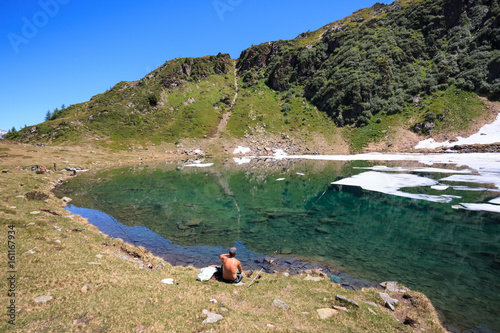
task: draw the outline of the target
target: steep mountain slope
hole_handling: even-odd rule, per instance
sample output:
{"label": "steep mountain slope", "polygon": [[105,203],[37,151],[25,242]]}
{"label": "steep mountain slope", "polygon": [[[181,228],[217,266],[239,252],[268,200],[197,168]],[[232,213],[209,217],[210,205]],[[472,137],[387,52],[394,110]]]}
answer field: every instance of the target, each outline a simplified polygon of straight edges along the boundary
{"label": "steep mountain slope", "polygon": [[500,8],[498,0],[399,0],[390,5],[378,4],[312,32],[303,33],[293,40],[264,43],[244,50],[236,63],[227,55],[210,56],[196,59],[173,59],[139,81],[119,83],[110,90],[93,98],[88,102],[57,111],[49,121],[8,135],[11,140],[65,142],[98,138],[108,145],[124,147],[133,142],[156,143],[177,141],[183,138],[241,138],[262,135],[296,136],[306,141],[314,137],[335,143],[340,135],[357,151],[373,141],[397,139],[396,129],[410,129],[416,133],[449,134],[468,129],[472,119],[486,117],[486,107],[475,96],[480,95],[496,101],[500,98]]}
{"label": "steep mountain slope", "polygon": [[472,91],[496,100],[500,97],[500,8],[497,0],[472,1],[438,0],[397,1],[391,5],[378,4],[369,9],[360,10],[348,18],[328,25],[312,33],[305,33],[291,41],[281,41],[262,44],[243,51],[238,64],[239,73],[247,84],[252,84],[258,78],[262,78],[273,89],[283,91],[299,86],[303,88],[304,95],[319,109],[328,113],[340,127],[349,124],[363,125],[369,123],[375,114],[396,114],[404,111],[405,103],[411,103],[419,97],[454,86],[462,90]]}

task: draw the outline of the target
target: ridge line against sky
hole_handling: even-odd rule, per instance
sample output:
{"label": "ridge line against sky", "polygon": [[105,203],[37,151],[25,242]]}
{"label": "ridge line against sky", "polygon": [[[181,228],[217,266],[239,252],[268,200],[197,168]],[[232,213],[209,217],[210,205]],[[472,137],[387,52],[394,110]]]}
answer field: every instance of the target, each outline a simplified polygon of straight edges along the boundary
{"label": "ridge line against sky", "polygon": [[[3,2],[0,6],[0,48],[2,56],[0,71],[3,79],[0,84],[0,129],[6,130],[43,123],[47,111],[87,101],[94,95],[104,92],[120,81],[138,80],[167,61],[179,57],[198,57],[228,52],[235,60],[245,48],[268,41],[292,39],[303,32],[316,30],[327,24],[343,18],[360,9],[373,6],[377,0],[364,0],[338,1],[316,0],[307,2],[295,0],[266,2],[262,0],[222,0],[172,1],[152,0],[145,2],[126,0],[115,2],[64,0],[28,0],[23,2],[13,1]],[[389,4],[393,1],[377,1]]]}

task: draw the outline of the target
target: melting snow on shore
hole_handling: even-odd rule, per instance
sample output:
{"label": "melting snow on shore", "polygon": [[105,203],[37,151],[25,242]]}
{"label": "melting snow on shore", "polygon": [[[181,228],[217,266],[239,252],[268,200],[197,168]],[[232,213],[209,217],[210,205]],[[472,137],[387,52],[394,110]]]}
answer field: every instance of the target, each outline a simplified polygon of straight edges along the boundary
{"label": "melting snow on shore", "polygon": [[433,138],[425,140],[418,143],[415,147],[415,149],[420,149],[427,148],[432,149],[442,147],[451,147],[459,145],[478,144],[491,144],[500,142],[500,112],[496,119],[493,123],[484,125],[478,132],[466,138],[458,137],[458,141],[450,143],[449,141],[441,142],[436,142]]}
{"label": "melting snow on shore", "polygon": [[241,146],[238,146],[235,150],[234,148],[233,154],[245,154],[250,152],[251,150],[250,148]]}
{"label": "melting snow on shore", "polygon": [[199,168],[210,167],[214,165],[214,163],[201,163],[201,161],[196,161],[192,163],[184,165],[184,167],[197,167]]}
{"label": "melting snow on shore", "polygon": [[[366,190],[380,192],[385,194],[443,203],[447,203],[462,197],[453,195],[436,195],[409,193],[404,192],[403,188],[416,187],[428,187],[433,190],[440,191],[445,191],[450,188],[456,191],[479,191],[500,192],[500,154],[496,153],[439,154],[388,154],[376,153],[352,155],[288,155],[281,149],[277,149],[272,157],[276,159],[303,159],[341,161],[415,161],[428,166],[426,167],[390,167],[383,165],[356,169],[362,169],[371,170],[331,183],[337,185],[358,186]],[[439,143],[431,139],[421,141],[415,148],[419,149],[424,148],[451,147],[456,145],[475,144],[488,144],[500,142],[500,112],[495,121],[482,127],[479,132],[467,138],[458,137],[458,141],[452,143],[448,141]],[[453,209],[481,210],[500,213],[500,196],[486,203],[461,203],[452,205]],[[234,159],[237,164],[249,163],[251,159],[259,157],[246,157],[242,159]],[[453,174],[440,179],[428,177],[424,174]],[[244,153],[251,152],[249,148],[239,146],[233,153]],[[452,164],[455,168],[433,168],[433,164]],[[466,186],[462,183],[481,184],[489,184],[491,188],[474,186]]]}

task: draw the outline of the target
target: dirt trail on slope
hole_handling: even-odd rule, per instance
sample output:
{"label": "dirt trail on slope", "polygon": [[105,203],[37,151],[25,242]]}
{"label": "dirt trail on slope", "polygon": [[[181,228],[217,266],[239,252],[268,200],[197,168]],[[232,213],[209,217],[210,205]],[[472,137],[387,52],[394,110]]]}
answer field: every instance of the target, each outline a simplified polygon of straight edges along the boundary
{"label": "dirt trail on slope", "polygon": [[238,96],[238,84],[237,79],[236,64],[236,60],[234,60],[233,63],[234,73],[235,77],[234,81],[235,85],[235,94],[231,103],[229,111],[223,114],[222,118],[217,127],[217,129],[216,133],[212,136],[212,140],[221,138],[221,133],[224,131],[227,126],[228,121],[232,114],[232,112],[233,108]]}

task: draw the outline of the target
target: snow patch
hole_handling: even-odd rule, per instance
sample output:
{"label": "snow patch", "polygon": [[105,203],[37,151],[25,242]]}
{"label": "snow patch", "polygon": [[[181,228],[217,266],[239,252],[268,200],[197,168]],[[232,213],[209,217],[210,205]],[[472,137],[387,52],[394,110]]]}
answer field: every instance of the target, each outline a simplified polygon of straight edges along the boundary
{"label": "snow patch", "polygon": [[441,142],[436,142],[433,138],[421,141],[415,146],[415,149],[420,149],[427,148],[432,149],[440,147],[451,147],[459,145],[478,144],[491,144],[500,142],[500,112],[496,119],[493,123],[484,125],[478,132],[466,138],[461,137],[457,137],[458,141],[451,143],[449,141]]}
{"label": "snow patch", "polygon": [[447,189],[450,187],[446,185],[435,185],[430,187],[433,189],[442,191]]}
{"label": "snow patch", "polygon": [[238,146],[235,150],[234,148],[233,154],[245,154],[250,152],[252,150],[248,147]]}
{"label": "snow patch", "polygon": [[435,168],[427,167],[429,168],[406,167],[390,167],[379,165],[380,166],[366,167],[354,167],[354,169],[361,169],[378,171],[391,172],[415,172],[438,173],[444,173],[465,174],[469,174],[473,171],[466,169],[459,170],[449,169]]}
{"label": "snow patch", "polygon": [[248,157],[236,158],[237,157],[233,158],[234,162],[238,164],[239,165],[246,164],[251,162],[251,158]]}
{"label": "snow patch", "polygon": [[441,196],[421,194],[407,193],[399,190],[405,187],[428,186],[433,186],[438,184],[437,181],[431,179],[410,174],[392,174],[372,171],[368,171],[357,175],[334,182],[331,184],[338,185],[358,186],[366,190],[384,193],[397,196],[424,200],[429,201],[446,203],[451,202],[452,198],[445,196]]}
{"label": "snow patch", "polygon": [[280,159],[288,156],[287,152],[286,154],[282,149],[277,149],[274,154],[273,156],[276,158]]}
{"label": "snow patch", "polygon": [[455,205],[452,206],[452,208],[457,209],[463,209],[473,211],[486,211],[491,212],[500,213],[500,205],[496,205],[481,203],[460,203],[461,206]]}
{"label": "snow patch", "polygon": [[195,162],[191,164],[187,164],[183,166],[186,167],[196,167],[201,168],[206,167],[210,167],[214,165],[214,163],[197,163]]}
{"label": "snow patch", "polygon": [[458,182],[466,182],[484,184],[494,184],[497,189],[500,188],[500,174],[483,174],[481,175],[453,175],[442,179],[439,181]]}

